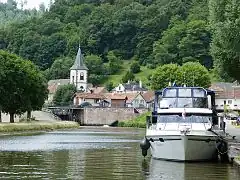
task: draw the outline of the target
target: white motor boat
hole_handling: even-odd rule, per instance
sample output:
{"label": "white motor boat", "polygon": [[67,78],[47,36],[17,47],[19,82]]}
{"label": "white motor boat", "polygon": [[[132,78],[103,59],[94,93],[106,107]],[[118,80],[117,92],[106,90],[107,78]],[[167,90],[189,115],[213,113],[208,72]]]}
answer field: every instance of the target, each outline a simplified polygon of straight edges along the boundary
{"label": "white motor boat", "polygon": [[150,115],[147,119],[146,135],[144,140],[141,144],[143,154],[145,157],[150,146],[152,158],[179,161],[202,161],[214,159],[218,158],[218,151],[223,153],[227,148],[222,138],[225,134],[224,129],[219,127],[218,123],[217,114],[214,109],[215,105],[215,100],[214,93],[203,88],[193,87],[169,87],[162,90],[162,92],[158,91],[155,92],[155,96],[154,109],[151,117]]}

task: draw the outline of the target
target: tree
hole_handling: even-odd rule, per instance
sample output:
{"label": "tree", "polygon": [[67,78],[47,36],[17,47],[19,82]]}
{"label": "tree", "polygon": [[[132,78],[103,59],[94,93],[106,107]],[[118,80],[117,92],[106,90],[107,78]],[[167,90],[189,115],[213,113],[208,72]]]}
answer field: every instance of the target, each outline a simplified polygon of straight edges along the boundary
{"label": "tree", "polygon": [[121,67],[121,62],[119,58],[115,56],[114,52],[113,51],[109,51],[111,52],[108,52],[107,58],[109,62],[108,63],[109,74],[113,74],[117,72],[118,72]]}
{"label": "tree", "polygon": [[133,73],[137,73],[141,71],[141,68],[139,62],[135,61],[133,62],[132,63],[130,67],[130,69]]}
{"label": "tree", "polygon": [[195,86],[207,88],[211,85],[211,81],[209,72],[208,71],[204,66],[197,62],[186,62],[188,63],[184,63],[180,68],[180,72],[181,70],[182,77],[181,81],[180,81],[182,85],[184,84],[188,86]]}
{"label": "tree", "polygon": [[32,62],[25,60],[15,55],[1,50],[0,53],[0,65],[1,69],[0,78],[0,106],[3,112],[10,114],[10,122],[14,124],[14,114],[20,114],[24,112],[33,110],[38,109],[42,106],[47,95],[47,85],[43,76],[38,69],[34,66]]}
{"label": "tree", "polygon": [[184,63],[181,67],[175,64],[169,64],[158,67],[151,78],[151,80],[152,88],[156,90],[159,89],[169,86],[169,82],[171,85],[175,82],[178,86],[184,86],[182,85],[190,86],[209,87],[211,83],[210,76],[208,70],[203,66],[199,63],[195,62],[186,62],[188,63]]}
{"label": "tree", "polygon": [[122,82],[125,83],[129,81],[131,81],[135,79],[135,77],[133,73],[129,70],[124,74],[124,76],[122,78]]}
{"label": "tree", "polygon": [[180,71],[179,70],[179,66],[176,64],[165,64],[167,65],[160,66],[156,69],[151,78],[151,88],[155,90],[158,90],[163,88],[169,86],[169,83],[173,83],[174,82],[178,84],[182,84],[181,83],[179,76],[180,78],[182,76]]}
{"label": "tree", "polygon": [[47,75],[47,79],[67,79],[69,77],[70,69],[73,64],[73,59],[68,57],[61,57],[57,59],[56,59],[49,70],[48,69]]}
{"label": "tree", "polygon": [[231,80],[231,78],[235,79],[240,81],[240,75],[239,77],[240,67],[240,61],[239,63],[240,55],[239,53],[240,49],[240,40],[239,42],[240,36],[239,32],[240,26],[240,9],[238,8],[240,5],[240,1],[232,0],[210,0],[209,4],[210,14],[210,19],[213,35],[211,47],[211,53],[214,59],[214,65],[223,79],[227,80]]}
{"label": "tree", "polygon": [[85,57],[85,61],[87,68],[88,66],[89,72],[89,74],[94,74],[98,75],[102,74],[103,70],[103,63],[101,57],[100,57],[96,55],[88,55]]}
{"label": "tree", "polygon": [[32,118],[31,117],[31,111],[34,110],[40,110],[45,102],[46,97],[47,99],[48,94],[47,83],[46,79],[42,73],[36,68],[36,66],[31,63],[29,73],[33,74],[32,75],[31,81],[31,92],[29,92],[28,101],[27,116],[28,119]]}
{"label": "tree", "polygon": [[73,97],[76,92],[76,87],[72,84],[69,84],[65,85],[59,86],[53,98],[53,101],[54,105],[61,106],[67,106],[72,104],[73,102]]}
{"label": "tree", "polygon": [[114,87],[113,82],[108,82],[105,86],[108,91],[110,92]]}

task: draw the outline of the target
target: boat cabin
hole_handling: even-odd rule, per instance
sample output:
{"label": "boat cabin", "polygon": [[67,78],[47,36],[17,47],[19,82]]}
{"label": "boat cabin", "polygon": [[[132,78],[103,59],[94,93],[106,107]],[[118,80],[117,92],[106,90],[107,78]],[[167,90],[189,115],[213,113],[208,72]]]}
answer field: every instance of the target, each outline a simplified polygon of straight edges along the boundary
{"label": "boat cabin", "polygon": [[153,109],[157,110],[157,108],[163,109],[174,108],[207,108],[212,109],[215,105],[214,97],[214,93],[213,91],[209,91],[203,88],[197,87],[168,87],[160,91],[156,91],[155,94],[155,108]]}

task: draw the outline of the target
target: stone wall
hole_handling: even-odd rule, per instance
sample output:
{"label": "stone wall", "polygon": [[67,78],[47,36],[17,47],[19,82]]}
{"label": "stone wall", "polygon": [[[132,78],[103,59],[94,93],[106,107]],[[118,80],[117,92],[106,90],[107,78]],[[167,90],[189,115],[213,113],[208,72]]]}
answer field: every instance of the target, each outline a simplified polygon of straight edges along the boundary
{"label": "stone wall", "polygon": [[137,116],[142,113],[147,111],[147,109],[139,109],[137,110],[141,113],[134,113],[134,108],[86,108],[85,107],[83,116],[83,120],[81,117],[81,124],[86,125],[109,125],[117,121],[121,121],[128,120]]}

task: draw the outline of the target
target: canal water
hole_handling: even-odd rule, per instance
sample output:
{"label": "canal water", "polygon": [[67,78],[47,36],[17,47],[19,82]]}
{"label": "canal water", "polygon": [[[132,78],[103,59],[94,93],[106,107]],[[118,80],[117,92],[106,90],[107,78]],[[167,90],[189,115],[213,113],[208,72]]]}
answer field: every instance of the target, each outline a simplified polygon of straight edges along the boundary
{"label": "canal water", "polygon": [[141,152],[139,146],[139,141],[144,137],[144,131],[137,129],[111,128],[101,128],[85,127],[78,130],[70,131],[58,131],[29,136],[11,136],[0,137],[0,178],[5,180],[28,179],[32,180],[37,179],[57,179],[61,180],[65,179],[88,180],[113,180],[117,179],[136,180],[217,180],[236,180],[240,179],[239,172],[229,164],[213,163],[180,163],[154,160],[149,156],[145,159],[141,156]]}

